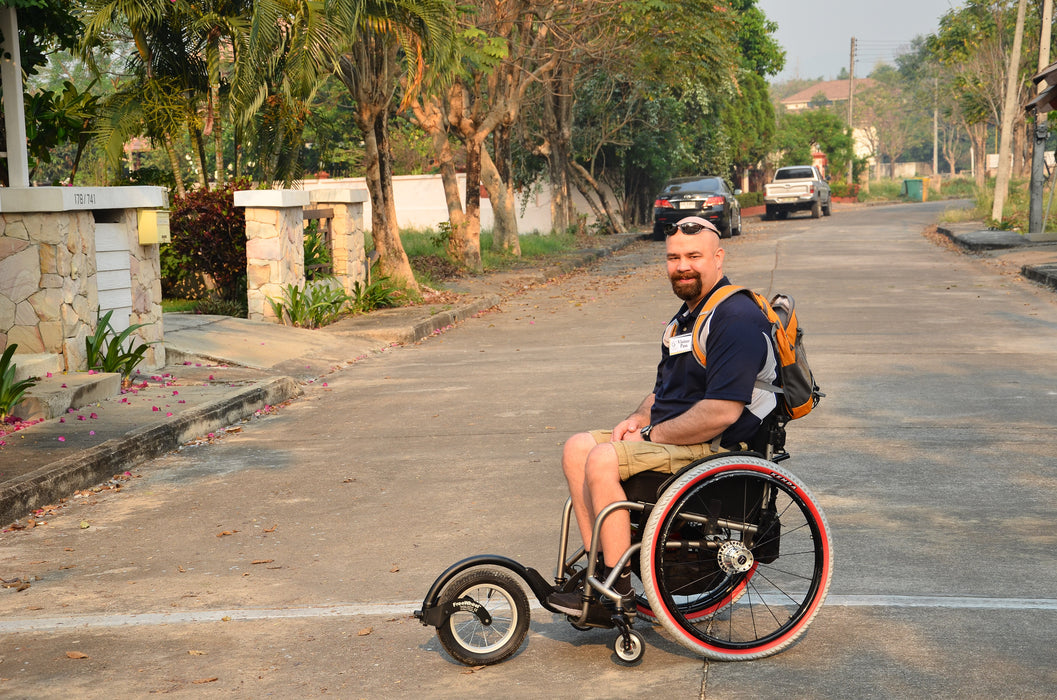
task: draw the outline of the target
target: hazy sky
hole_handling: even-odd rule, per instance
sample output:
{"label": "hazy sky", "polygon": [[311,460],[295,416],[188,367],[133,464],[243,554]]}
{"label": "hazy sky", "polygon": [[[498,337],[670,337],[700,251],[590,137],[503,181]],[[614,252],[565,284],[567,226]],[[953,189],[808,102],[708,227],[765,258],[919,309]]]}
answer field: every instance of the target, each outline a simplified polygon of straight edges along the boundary
{"label": "hazy sky", "polygon": [[780,25],[774,37],[786,51],[786,65],[784,71],[771,80],[779,82],[795,77],[832,79],[849,64],[851,38],[855,36],[857,43],[856,76],[865,76],[880,62],[892,63],[893,56],[903,52],[915,36],[935,33],[939,19],[948,10],[962,6],[961,0],[757,0],[757,5],[768,17]]}

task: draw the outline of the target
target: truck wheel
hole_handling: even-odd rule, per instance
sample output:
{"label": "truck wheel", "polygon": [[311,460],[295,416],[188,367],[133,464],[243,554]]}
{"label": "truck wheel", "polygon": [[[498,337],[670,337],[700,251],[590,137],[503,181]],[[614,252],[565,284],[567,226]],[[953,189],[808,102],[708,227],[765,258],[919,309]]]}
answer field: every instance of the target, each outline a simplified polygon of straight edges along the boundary
{"label": "truck wheel", "polygon": [[768,205],[765,209],[764,220],[772,220],[776,218],[776,211],[774,207]]}
{"label": "truck wheel", "polygon": [[829,198],[823,208],[823,215],[827,217],[831,215],[832,204],[832,200]]}
{"label": "truck wheel", "polygon": [[816,200],[812,203],[811,213],[811,217],[818,220],[822,215],[822,207],[820,201]]}

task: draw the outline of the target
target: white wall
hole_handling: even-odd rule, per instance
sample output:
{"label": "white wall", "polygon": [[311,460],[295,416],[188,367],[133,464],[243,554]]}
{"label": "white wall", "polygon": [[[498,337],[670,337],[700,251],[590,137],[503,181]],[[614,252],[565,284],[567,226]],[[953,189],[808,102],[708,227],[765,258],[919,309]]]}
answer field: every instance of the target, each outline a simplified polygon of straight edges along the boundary
{"label": "white wall", "polygon": [[[433,228],[449,219],[440,175],[424,175],[394,176],[393,183],[398,225],[403,228]],[[550,193],[548,187],[543,187],[540,192],[531,195],[523,211],[521,195],[517,196],[518,229],[520,234],[539,233],[549,233],[551,228]],[[329,178],[320,180],[304,180],[302,185],[305,190],[350,187],[366,189],[365,178]],[[490,201],[482,188],[481,209],[481,225],[483,230],[492,229],[494,219]],[[579,212],[588,213],[590,222],[594,219],[584,199],[578,192],[574,192],[574,202]],[[369,228],[371,219],[371,204],[369,198],[364,205],[364,226]],[[458,174],[461,201],[465,202],[465,175]]]}

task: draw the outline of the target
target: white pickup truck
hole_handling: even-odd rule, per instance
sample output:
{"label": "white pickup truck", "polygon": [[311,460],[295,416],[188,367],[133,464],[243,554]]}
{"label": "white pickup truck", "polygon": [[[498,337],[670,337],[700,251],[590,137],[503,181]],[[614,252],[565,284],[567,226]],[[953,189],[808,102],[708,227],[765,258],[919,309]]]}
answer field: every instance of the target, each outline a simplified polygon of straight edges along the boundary
{"label": "white pickup truck", "polygon": [[812,165],[782,167],[776,171],[773,181],[765,186],[765,219],[784,218],[791,212],[802,210],[810,210],[813,218],[818,218],[823,215],[829,216],[831,212],[831,197],[829,184],[816,167]]}

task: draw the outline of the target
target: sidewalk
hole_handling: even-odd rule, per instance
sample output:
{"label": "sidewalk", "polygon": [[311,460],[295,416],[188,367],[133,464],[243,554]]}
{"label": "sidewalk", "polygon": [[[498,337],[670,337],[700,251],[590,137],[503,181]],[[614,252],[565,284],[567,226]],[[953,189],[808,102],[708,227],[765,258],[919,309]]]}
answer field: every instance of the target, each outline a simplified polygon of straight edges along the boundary
{"label": "sidewalk", "polygon": [[945,224],[938,227],[938,232],[950,238],[952,242],[965,250],[992,258],[1007,265],[1016,267],[1021,275],[1026,278],[1057,290],[1057,241],[1033,242],[1017,232],[982,229],[979,222],[961,224]]}
{"label": "sidewalk", "polygon": [[118,488],[128,470],[194,440],[209,440],[214,433],[240,430],[238,424],[302,394],[305,385],[326,381],[327,375],[348,368],[357,361],[396,345],[416,342],[493,307],[518,290],[583,265],[641,239],[641,234],[607,237],[602,248],[578,251],[545,268],[516,270],[454,281],[450,288],[460,294],[456,302],[386,309],[347,318],[323,329],[308,330],[223,316],[164,314],[167,366],[135,377],[132,387],[120,393],[115,375],[59,374],[43,377],[33,391],[56,416],[0,438],[0,502],[0,529],[23,517],[16,527],[33,527],[33,511],[44,511],[85,488]]}

